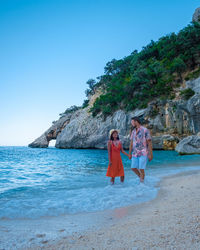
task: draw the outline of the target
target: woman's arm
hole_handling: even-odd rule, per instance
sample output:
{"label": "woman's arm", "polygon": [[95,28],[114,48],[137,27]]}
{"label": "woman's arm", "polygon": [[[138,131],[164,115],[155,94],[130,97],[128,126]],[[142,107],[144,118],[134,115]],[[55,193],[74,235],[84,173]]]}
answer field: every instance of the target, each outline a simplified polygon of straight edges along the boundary
{"label": "woman's arm", "polygon": [[125,155],[129,157],[129,154],[128,154],[124,151],[122,143],[120,141],[121,145],[121,152]]}
{"label": "woman's arm", "polygon": [[111,143],[112,142],[108,141],[108,146],[107,144],[108,152],[109,166],[112,166],[111,155]]}
{"label": "woman's arm", "polygon": [[133,140],[130,141],[129,150],[129,159],[133,158],[131,156],[131,155],[133,147]]}

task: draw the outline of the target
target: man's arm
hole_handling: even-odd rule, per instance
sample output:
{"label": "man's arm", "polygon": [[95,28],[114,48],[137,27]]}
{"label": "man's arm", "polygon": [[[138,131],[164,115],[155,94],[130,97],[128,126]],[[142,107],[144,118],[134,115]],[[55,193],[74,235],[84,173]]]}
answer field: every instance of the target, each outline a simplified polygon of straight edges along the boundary
{"label": "man's arm", "polygon": [[150,162],[153,158],[153,154],[152,145],[152,140],[150,139],[147,140],[148,150],[148,158]]}
{"label": "man's arm", "polygon": [[133,158],[131,156],[133,145],[133,141],[131,140],[129,147],[129,159]]}

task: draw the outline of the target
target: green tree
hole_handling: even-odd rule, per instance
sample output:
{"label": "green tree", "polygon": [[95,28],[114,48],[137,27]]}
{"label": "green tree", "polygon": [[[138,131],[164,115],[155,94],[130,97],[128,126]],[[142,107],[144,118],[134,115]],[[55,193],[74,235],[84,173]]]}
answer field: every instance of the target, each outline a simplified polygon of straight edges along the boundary
{"label": "green tree", "polygon": [[85,93],[88,98],[89,95],[93,95],[95,93],[96,81],[94,79],[90,79],[85,83],[88,85],[89,89],[86,89]]}
{"label": "green tree", "polygon": [[[152,41],[139,52],[135,51],[122,59],[118,60],[114,59],[107,63],[104,69],[105,71],[103,75],[97,78],[98,82],[93,81],[89,84],[89,89],[85,90],[89,96],[97,87],[101,87],[103,94],[97,98],[91,110],[91,111],[94,116],[101,112],[105,115],[110,114],[119,108],[123,108],[127,110],[132,110],[139,107],[146,107],[150,101],[156,98],[160,98],[165,99],[173,97],[173,89],[177,87],[177,77],[181,80],[184,72],[194,70],[196,76],[198,73],[198,68],[200,65],[200,24],[196,23],[192,23],[176,34],[174,33],[161,37],[158,41]],[[187,96],[191,95],[191,92],[187,92]]]}
{"label": "green tree", "polygon": [[186,69],[187,68],[185,63],[184,62],[180,57],[175,57],[173,61],[170,68],[172,73],[175,72],[177,73],[180,79],[181,81],[182,79],[182,74]]}

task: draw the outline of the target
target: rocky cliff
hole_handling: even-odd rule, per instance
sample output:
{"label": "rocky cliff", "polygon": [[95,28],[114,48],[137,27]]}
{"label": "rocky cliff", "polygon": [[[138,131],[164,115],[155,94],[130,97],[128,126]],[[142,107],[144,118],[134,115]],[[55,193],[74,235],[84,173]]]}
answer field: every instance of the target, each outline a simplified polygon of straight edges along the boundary
{"label": "rocky cliff", "polygon": [[[151,131],[153,139],[153,145],[154,149],[169,149],[173,150],[176,146],[179,140],[189,135],[197,134],[200,130],[200,77],[196,79],[187,81],[178,89],[174,93],[176,96],[174,100],[156,100],[148,104],[148,108],[131,112],[126,112],[122,110],[116,111],[112,116],[108,116],[106,119],[100,114],[95,117],[89,112],[90,105],[82,110],[82,108],[70,113],[63,114],[61,118],[55,122],[46,132],[29,145],[31,147],[48,147],[49,141],[56,138],[56,148],[97,148],[102,149],[106,148],[109,129],[116,128],[120,130],[120,137],[124,144],[124,148],[128,148],[129,142],[131,116],[138,116],[143,120],[145,124]],[[184,100],[180,95],[182,90],[190,88],[196,93],[188,100]],[[91,98],[93,103],[93,98]]]}
{"label": "rocky cliff", "polygon": [[[104,84],[111,79],[111,75],[119,74],[119,64],[123,68],[121,69],[124,74],[123,83],[125,82],[127,87],[125,95],[128,95],[131,90],[130,86],[137,84],[137,78],[133,84],[127,84],[131,77],[126,76],[126,70],[130,63],[129,58],[133,60],[132,68],[136,67],[134,60],[138,61],[137,53],[133,52],[126,61],[120,60],[118,61],[114,60],[105,66],[107,74],[100,78],[106,81],[102,86],[98,85],[93,86],[94,80],[90,81],[91,88],[88,93],[90,93],[89,100],[89,106],[85,108],[76,108],[63,113],[59,120],[55,121],[51,127],[33,142],[28,146],[33,147],[48,147],[49,143],[52,139],[56,139],[56,148],[97,148],[102,149],[106,148],[109,130],[115,128],[120,129],[120,138],[127,149],[129,144],[131,116],[139,116],[147,128],[151,130],[153,141],[153,149],[166,149],[174,150],[178,142],[185,137],[197,134],[200,130],[200,68],[199,39],[194,39],[199,36],[198,23],[195,27],[196,22],[200,23],[200,8],[197,8],[193,16],[194,25],[186,32],[180,33],[181,41],[178,48],[173,39],[177,38],[175,34],[170,37],[163,38],[163,41],[173,41],[174,46],[170,47],[170,51],[157,50],[156,43],[152,43],[144,49],[140,55],[140,59],[142,64],[148,63],[141,58],[150,58],[153,62],[150,73],[158,77],[160,70],[163,74],[170,66],[172,71],[170,77],[173,75],[174,81],[181,87],[173,87],[172,99],[162,100],[163,96],[154,95],[154,101],[149,102],[147,108],[143,109],[137,109],[127,112],[119,109],[106,117],[99,111],[94,118],[90,111],[98,97],[105,91]],[[167,68],[162,68],[164,62],[170,58],[159,57],[157,54],[164,54],[168,53],[168,57],[172,56],[171,49],[177,52],[176,56],[173,62],[168,62]],[[147,79],[151,84],[143,83],[144,93],[152,93],[152,83],[158,82],[158,78]],[[182,47],[182,33],[188,36],[184,51],[179,56],[178,52]],[[138,89],[134,94],[132,100],[136,101],[141,97],[140,93],[143,89]],[[137,72],[137,77],[149,70],[149,68],[144,69],[140,68]],[[113,78],[112,82],[121,81],[122,78]],[[185,58],[184,60],[188,63],[187,67],[181,58]],[[160,43],[158,47],[167,47]],[[157,83],[158,90],[163,94]],[[139,82],[141,86],[143,76]],[[173,68],[177,69],[175,75]],[[194,79],[186,81],[182,79]],[[188,53],[184,54],[186,48]],[[190,42],[195,40],[195,44]],[[135,103],[130,103],[135,107]],[[157,61],[154,60],[157,55]],[[119,85],[114,87],[119,88]],[[152,101],[152,98],[147,99]]]}

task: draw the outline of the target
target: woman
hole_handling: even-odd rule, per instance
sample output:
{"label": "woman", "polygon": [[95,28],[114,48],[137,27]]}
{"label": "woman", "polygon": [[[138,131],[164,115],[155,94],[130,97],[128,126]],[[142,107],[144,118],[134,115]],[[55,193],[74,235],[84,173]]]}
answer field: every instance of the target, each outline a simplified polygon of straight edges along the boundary
{"label": "woman", "polygon": [[121,142],[119,139],[119,135],[118,130],[114,129],[112,129],[109,134],[108,149],[108,153],[109,163],[106,176],[111,177],[111,183],[114,184],[115,178],[116,177],[120,177],[121,182],[124,182],[124,170],[120,153],[121,152],[127,156],[129,157],[129,156],[123,149],[123,147]]}

